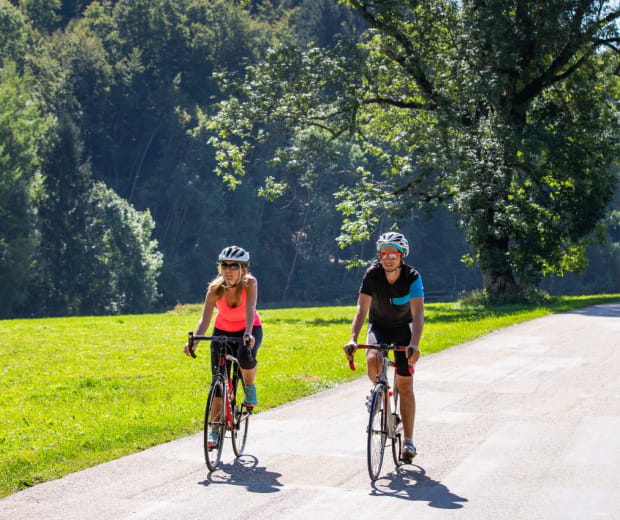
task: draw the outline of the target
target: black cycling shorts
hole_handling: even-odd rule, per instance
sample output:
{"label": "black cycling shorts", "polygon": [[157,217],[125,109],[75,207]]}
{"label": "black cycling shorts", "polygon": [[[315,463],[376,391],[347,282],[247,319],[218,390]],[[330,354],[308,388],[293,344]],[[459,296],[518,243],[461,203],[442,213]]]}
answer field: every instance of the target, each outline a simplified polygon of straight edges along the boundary
{"label": "black cycling shorts", "polygon": [[[233,353],[239,361],[241,368],[246,369],[250,369],[256,367],[256,359],[258,350],[261,344],[263,335],[262,326],[253,326],[252,333],[255,339],[255,343],[253,348],[249,349],[241,343],[238,344],[237,352]],[[212,374],[216,374],[218,367],[218,347],[217,342],[211,342],[211,362]],[[243,337],[245,330],[232,332],[219,329],[214,327],[212,335],[217,336]],[[230,363],[227,363],[227,369],[230,374]]]}
{"label": "black cycling shorts", "polygon": [[[373,324],[369,324],[368,328],[367,339],[367,344],[388,344],[400,346],[408,346],[411,339],[411,324],[401,326],[392,328],[380,328]],[[394,361],[396,365],[396,373],[401,376],[407,377],[411,377],[409,370],[409,365],[407,359],[407,353],[402,351],[394,351]]]}

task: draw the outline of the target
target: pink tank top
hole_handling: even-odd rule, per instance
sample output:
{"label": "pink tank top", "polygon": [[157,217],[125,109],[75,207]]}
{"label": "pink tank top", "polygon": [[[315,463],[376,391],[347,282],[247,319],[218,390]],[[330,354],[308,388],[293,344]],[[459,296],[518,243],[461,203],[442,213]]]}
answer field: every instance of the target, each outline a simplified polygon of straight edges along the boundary
{"label": "pink tank top", "polygon": [[[230,332],[236,332],[245,330],[246,322],[246,306],[247,294],[246,289],[242,289],[241,303],[236,307],[230,307],[226,302],[225,296],[220,299],[215,303],[218,310],[215,320],[214,326],[219,329]],[[253,326],[261,326],[260,316],[255,312]]]}

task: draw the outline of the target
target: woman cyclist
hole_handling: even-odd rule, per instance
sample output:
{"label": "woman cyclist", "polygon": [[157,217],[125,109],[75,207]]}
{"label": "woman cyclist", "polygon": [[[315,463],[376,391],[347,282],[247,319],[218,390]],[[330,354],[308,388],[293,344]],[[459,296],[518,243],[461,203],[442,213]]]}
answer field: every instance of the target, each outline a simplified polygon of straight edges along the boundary
{"label": "woman cyclist", "polygon": [[[209,284],[200,318],[194,332],[196,336],[204,335],[210,324],[215,309],[217,309],[212,335],[243,337],[243,342],[239,344],[237,355],[245,385],[246,404],[249,408],[258,405],[255,382],[257,367],[256,356],[262,340],[262,323],[256,310],[257,298],[257,280],[248,270],[250,256],[249,252],[240,247],[234,245],[223,248],[218,257],[218,274]],[[218,371],[217,361],[218,347],[212,342],[211,347],[211,362],[213,375]],[[208,435],[208,446],[217,446],[217,431],[211,430]],[[188,343],[184,349],[186,354],[190,355],[190,346]]]}
{"label": "woman cyclist", "polygon": [[[409,370],[420,357],[419,347],[424,323],[424,291],[420,274],[412,267],[404,263],[403,259],[409,254],[410,250],[407,239],[399,232],[388,232],[381,235],[376,244],[378,257],[378,261],[367,270],[363,278],[359,292],[356,311],[352,322],[350,342],[344,347],[347,358],[351,361],[358,341],[358,337],[368,314],[367,344],[379,344],[383,343],[409,346],[408,352],[395,352],[395,361],[397,365],[396,384],[400,397],[400,410],[403,423],[404,437],[402,457],[408,464],[417,453],[413,440],[413,434],[415,415],[415,399],[413,389],[413,378]],[[368,377],[374,384],[380,375],[382,353],[375,350],[367,350]]]}

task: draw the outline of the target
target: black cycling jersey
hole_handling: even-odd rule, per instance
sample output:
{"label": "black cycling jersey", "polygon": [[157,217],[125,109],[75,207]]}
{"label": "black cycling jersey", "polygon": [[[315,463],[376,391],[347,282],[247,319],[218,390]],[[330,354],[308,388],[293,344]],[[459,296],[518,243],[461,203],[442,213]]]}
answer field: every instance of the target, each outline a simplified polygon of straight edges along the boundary
{"label": "black cycling jersey", "polygon": [[424,297],[424,291],[421,276],[413,267],[403,263],[399,277],[394,284],[388,283],[383,265],[376,263],[365,272],[359,292],[371,296],[372,300],[369,311],[369,322],[381,328],[393,328],[407,325],[412,322],[412,317],[409,302],[413,297]]}

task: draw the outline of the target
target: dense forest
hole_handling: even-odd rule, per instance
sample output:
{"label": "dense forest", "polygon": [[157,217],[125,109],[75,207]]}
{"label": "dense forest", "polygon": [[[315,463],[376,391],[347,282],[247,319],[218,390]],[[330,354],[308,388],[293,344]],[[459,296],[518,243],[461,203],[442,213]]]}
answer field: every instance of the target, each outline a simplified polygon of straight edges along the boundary
{"label": "dense forest", "polygon": [[[391,74],[368,49],[377,38],[377,18],[362,15],[358,3],[333,0],[234,1],[230,0],[0,0],[0,318],[146,312],[201,300],[207,283],[214,276],[217,252],[233,243],[251,251],[251,268],[260,281],[260,305],[354,304],[363,266],[374,257],[374,239],[383,230],[399,228],[410,240],[413,251],[409,261],[421,271],[428,299],[452,299],[483,286],[480,249],[467,221],[477,210],[456,202],[455,187],[433,170],[425,194],[416,204],[393,207],[392,199],[409,200],[411,195],[385,183],[382,197],[361,199],[380,189],[382,182],[365,183],[350,172],[379,171],[390,158],[410,157],[420,170],[425,155],[443,155],[439,149],[399,150],[395,140],[376,156],[345,130],[329,141],[309,128],[289,124],[301,97],[320,83],[330,95],[347,91],[357,80],[341,81],[360,71],[343,69],[343,76],[329,75],[343,63],[370,63]],[[564,201],[562,217],[571,234],[561,237],[565,260],[540,261],[518,281],[557,293],[620,292],[620,197],[615,193],[618,173],[618,86],[616,40],[609,35],[609,55],[599,52],[597,74],[580,74],[561,95],[576,100],[585,92],[599,92],[597,126],[574,133],[570,124],[551,119],[563,106],[557,98],[536,106],[547,128],[553,127],[591,150],[586,160],[566,153],[560,165],[540,162],[540,168],[580,166],[586,180],[582,186],[567,178],[562,187],[589,192],[586,203],[563,200],[560,189],[552,198]],[[250,120],[252,143],[229,125],[238,122],[259,106],[264,117]],[[264,65],[288,55],[284,70],[301,72],[295,85]],[[514,218],[532,242],[538,238],[528,224],[543,217],[514,211]],[[404,78],[394,73],[386,81],[395,91],[404,92]],[[323,52],[321,63],[296,61],[298,56],[316,55]],[[373,132],[390,134],[388,116]],[[522,245],[514,265],[526,265]],[[252,92],[265,95],[244,105]],[[547,260],[557,251],[535,252]],[[573,218],[583,207],[584,216],[572,226]],[[303,103],[324,106],[318,98]]]}

